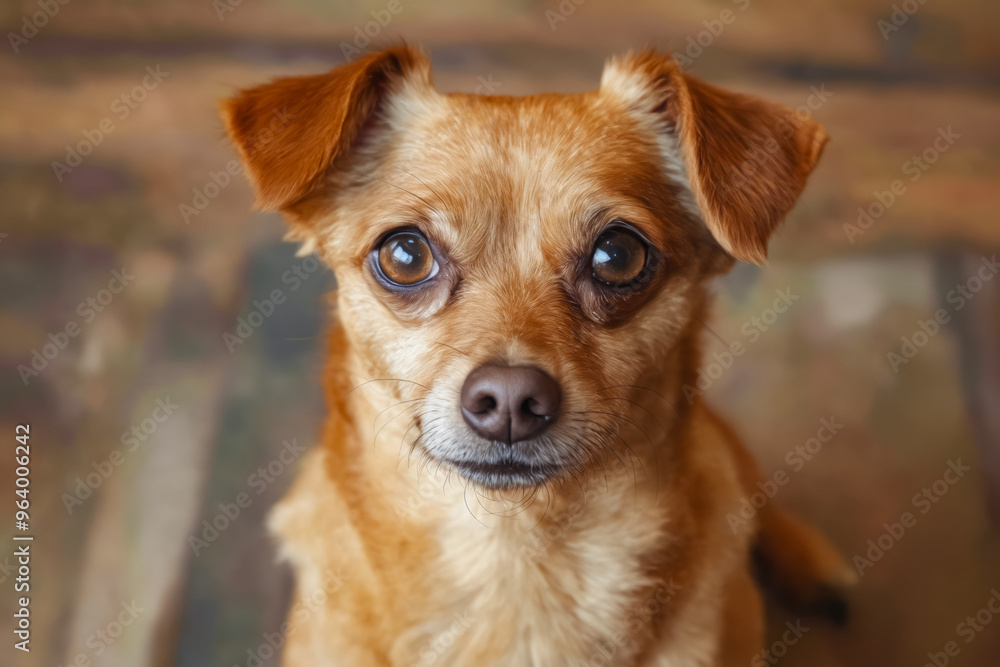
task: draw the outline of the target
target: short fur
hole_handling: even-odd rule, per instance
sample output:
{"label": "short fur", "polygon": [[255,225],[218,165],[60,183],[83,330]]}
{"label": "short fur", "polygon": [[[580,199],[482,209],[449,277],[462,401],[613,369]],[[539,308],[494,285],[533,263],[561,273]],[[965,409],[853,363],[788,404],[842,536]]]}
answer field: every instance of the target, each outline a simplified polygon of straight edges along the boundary
{"label": "short fur", "polygon": [[[778,105],[715,88],[683,73],[669,57],[649,51],[610,60],[597,92],[519,98],[436,93],[425,56],[406,46],[366,56],[326,74],[282,79],[225,100],[221,113],[264,209],[280,209],[292,226],[291,238],[313,246],[335,271],[339,283],[325,384],[331,413],[321,446],[310,454],[300,478],[272,515],[272,526],[297,574],[297,601],[290,612],[285,667],[450,665],[543,666],[606,664],[638,666],[747,664],[763,645],[760,595],[750,575],[750,553],[756,544],[776,589],[806,608],[851,579],[843,561],[819,534],[769,503],[753,522],[735,530],[725,520],[760,478],[755,465],[728,428],[699,399],[687,400],[681,386],[694,383],[700,362],[699,342],[708,306],[706,281],[740,260],[763,262],[771,233],[797,199],[827,140],[821,126]],[[457,396],[468,372],[488,362],[538,365],[563,386],[563,415],[535,445],[562,473],[535,487],[483,486],[461,476],[443,461],[490,450],[461,420]],[[635,295],[609,295],[596,291],[579,268],[604,226],[625,219],[649,240],[661,259],[649,284]],[[441,273],[430,288],[404,294],[385,289],[373,274],[368,258],[384,234],[401,227],[420,229],[441,253]]]}

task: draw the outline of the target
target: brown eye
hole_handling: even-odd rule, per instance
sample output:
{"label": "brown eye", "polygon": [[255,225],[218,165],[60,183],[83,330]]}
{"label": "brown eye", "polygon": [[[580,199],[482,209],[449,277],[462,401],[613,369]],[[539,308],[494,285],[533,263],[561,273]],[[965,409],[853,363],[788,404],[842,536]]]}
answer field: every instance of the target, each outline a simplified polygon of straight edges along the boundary
{"label": "brown eye", "polygon": [[595,279],[611,286],[624,286],[636,280],[645,269],[647,256],[646,244],[635,234],[623,228],[612,228],[605,231],[596,242],[591,261]]}
{"label": "brown eye", "polygon": [[437,273],[438,267],[429,244],[421,235],[411,232],[398,232],[384,240],[378,251],[378,262],[380,270],[386,279],[398,285],[414,285],[432,277]]}

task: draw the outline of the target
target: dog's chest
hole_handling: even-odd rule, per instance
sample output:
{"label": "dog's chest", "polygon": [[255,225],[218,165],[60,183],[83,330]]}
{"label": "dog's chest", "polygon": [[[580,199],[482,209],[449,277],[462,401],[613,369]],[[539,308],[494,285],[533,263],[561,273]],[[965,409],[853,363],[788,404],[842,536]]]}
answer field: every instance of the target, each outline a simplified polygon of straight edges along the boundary
{"label": "dog's chest", "polygon": [[484,527],[466,512],[449,517],[439,531],[440,556],[431,564],[432,598],[417,623],[399,638],[392,652],[401,666],[445,665],[552,666],[580,664],[602,656],[612,664],[625,664],[648,636],[652,621],[677,590],[674,582],[653,580],[648,574],[650,554],[663,549],[663,525],[641,510],[620,512],[592,504],[568,506],[553,516],[502,519]]}

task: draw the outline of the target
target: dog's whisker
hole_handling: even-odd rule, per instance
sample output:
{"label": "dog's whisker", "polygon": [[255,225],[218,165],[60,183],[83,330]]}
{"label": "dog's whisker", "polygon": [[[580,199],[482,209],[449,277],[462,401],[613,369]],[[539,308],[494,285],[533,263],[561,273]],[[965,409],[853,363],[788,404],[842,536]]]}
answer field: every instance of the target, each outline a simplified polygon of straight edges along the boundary
{"label": "dog's whisker", "polygon": [[401,186],[381,178],[376,178],[373,180],[376,180],[398,189],[418,199],[426,205],[432,210],[440,213],[439,209],[424,198]]}
{"label": "dog's whisker", "polygon": [[656,416],[644,406],[637,402],[624,397],[609,397],[607,398],[597,399],[601,402],[608,401],[625,401],[637,407],[645,412],[666,432],[666,429]]}
{"label": "dog's whisker", "polygon": [[432,343],[436,345],[440,345],[449,348],[462,355],[467,357],[471,355],[449,344],[439,341],[433,341]]}
{"label": "dog's whisker", "polygon": [[411,419],[407,428],[404,432],[401,437],[399,449],[397,456],[398,457],[397,470],[403,458],[402,453],[403,448],[406,443],[406,437],[412,428],[417,424],[420,419],[420,415],[414,415]]}
{"label": "dog's whisker", "polygon": [[546,482],[543,486],[533,488],[530,495],[531,502],[526,506],[525,511],[537,500],[537,494],[542,487],[546,490],[546,505],[536,522],[526,531],[521,534],[526,535],[534,531],[544,520],[551,506],[552,491],[549,486],[549,482]]}
{"label": "dog's whisker", "polygon": [[[466,508],[472,518],[485,527],[487,526],[483,521],[479,519],[469,505],[467,496],[469,489],[469,485],[463,485],[463,500]],[[475,493],[474,489],[472,493]]]}
{"label": "dog's whisker", "polygon": [[[638,487],[638,472],[636,468],[636,462],[641,469],[644,479],[648,479],[648,474],[642,460],[623,437],[613,429],[592,419],[575,417],[573,422],[582,425],[582,430],[587,436],[586,442],[589,450],[590,441],[602,446],[600,448],[606,450],[606,456],[614,455],[622,465],[628,479],[630,467],[633,485],[633,504],[637,505]],[[630,456],[631,466],[620,457],[615,449],[607,444],[607,437],[617,438]],[[658,478],[656,482],[658,492]]]}
{"label": "dog's whisker", "polygon": [[[384,423],[384,424],[375,431],[372,442],[373,449],[377,448],[377,439],[382,430],[400,416],[418,405],[414,404],[415,405],[409,405]],[[423,400],[421,399],[413,399],[410,401],[401,401],[387,408],[378,414],[373,422],[372,429],[375,430],[375,425],[378,419],[385,411],[406,403],[413,403]]]}
{"label": "dog's whisker", "polygon": [[641,390],[649,392],[661,399],[669,405],[676,411],[677,409],[677,405],[658,391],[651,388],[638,385],[621,384],[619,385],[613,385],[597,390],[600,391],[607,391],[613,389],[619,389],[624,388]]}
{"label": "dog's whisker", "polygon": [[426,187],[432,194],[440,199],[441,198],[438,192],[437,192],[427,183],[422,179],[410,172],[397,165],[394,167],[398,170],[414,179]]}
{"label": "dog's whisker", "polygon": [[651,448],[656,448],[652,440],[642,427],[637,422],[626,416],[619,413],[595,410],[589,410],[584,412],[584,414],[590,413],[591,414],[601,414],[609,416],[615,419],[621,420],[635,427],[646,439]]}
{"label": "dog's whisker", "polygon": [[424,385],[415,381],[398,378],[373,378],[356,385],[344,395],[348,395],[354,392],[354,391],[371,383],[380,382],[402,382],[416,385],[427,391],[431,390]]}
{"label": "dog's whisker", "polygon": [[722,343],[724,347],[728,348],[731,343],[725,340],[716,332],[701,318],[694,314],[693,319],[696,321],[706,330]]}
{"label": "dog's whisker", "polygon": [[[598,425],[602,434],[616,438],[621,442],[624,447],[639,464],[642,468],[644,476],[646,476],[645,466],[642,464],[642,460],[634,451],[620,433],[603,425]],[[635,469],[635,463],[633,463],[632,468],[633,476],[637,483],[638,480]],[[622,463],[627,473],[629,467],[619,458]]]}
{"label": "dog's whisker", "polygon": [[[649,475],[642,458],[636,453],[622,435],[617,430],[613,432],[609,431],[610,434],[619,439],[634,459],[640,466],[642,470],[644,479],[649,479]],[[650,449],[653,460],[654,501],[658,496],[660,482],[659,473],[659,452],[657,447],[651,445]],[[649,438],[640,427],[639,430],[649,442]],[[636,475],[635,481],[635,485],[638,486],[638,480]],[[633,473],[635,464],[633,462]]]}
{"label": "dog's whisker", "polygon": [[[423,400],[422,398],[416,398],[414,399],[402,400],[395,403],[378,412],[373,420],[372,429],[374,430],[378,420],[384,413],[400,405],[412,403]],[[398,414],[381,426],[380,429],[397,417]]]}
{"label": "dog's whisker", "polygon": [[[411,447],[407,457],[407,466],[409,468],[413,453],[417,448],[417,444],[422,441],[426,441],[427,437],[437,432],[437,423],[441,417],[436,417],[425,422],[421,431]],[[421,457],[424,458],[431,458],[429,457]]]}
{"label": "dog's whisker", "polygon": [[[609,453],[614,456],[622,465],[627,477],[628,471],[628,466],[625,462],[612,447],[606,446],[602,449],[604,449]],[[613,434],[621,440],[624,445],[628,448],[628,446],[622,438],[617,434]],[[635,475],[633,469],[633,478]]]}

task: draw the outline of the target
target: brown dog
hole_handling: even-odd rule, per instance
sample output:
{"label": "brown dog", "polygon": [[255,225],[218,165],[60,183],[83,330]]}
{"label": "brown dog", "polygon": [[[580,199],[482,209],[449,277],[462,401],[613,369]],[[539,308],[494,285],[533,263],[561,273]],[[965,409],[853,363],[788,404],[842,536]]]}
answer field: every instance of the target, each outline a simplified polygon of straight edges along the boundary
{"label": "brown dog", "polygon": [[322,447],[312,452],[296,485],[271,520],[298,575],[297,600],[286,627],[285,666],[659,666],[748,664],[763,646],[761,599],[749,572],[752,547],[782,598],[804,609],[821,604],[852,575],[823,537],[769,503],[746,525],[726,521],[759,480],[755,464],[733,435],[684,385],[695,385],[709,280],[740,259],[761,263],[771,234],[798,197],[827,140],[822,127],[778,105],[714,88],[685,74],[667,57],[650,51],[609,61],[597,92],[515,98],[435,93],[426,57],[406,46],[370,55],[322,75],[286,78],[246,91],[223,103],[223,117],[264,209],[280,209],[292,227],[291,237],[316,249],[335,271],[339,285],[326,382],[331,414]]}

